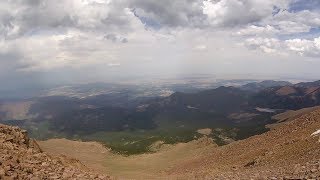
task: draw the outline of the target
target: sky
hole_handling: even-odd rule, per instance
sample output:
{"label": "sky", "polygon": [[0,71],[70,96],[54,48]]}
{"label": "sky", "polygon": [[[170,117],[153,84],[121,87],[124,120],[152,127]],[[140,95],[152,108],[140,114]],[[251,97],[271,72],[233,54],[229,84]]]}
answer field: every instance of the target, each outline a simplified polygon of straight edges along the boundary
{"label": "sky", "polygon": [[152,77],[175,77],[181,75],[206,74],[221,75],[244,75],[251,79],[259,76],[290,77],[305,79],[320,79],[320,0],[314,0],[138,0],[0,0],[0,81],[3,87],[9,87],[14,88],[44,84],[79,82],[114,81],[120,81],[127,78]]}

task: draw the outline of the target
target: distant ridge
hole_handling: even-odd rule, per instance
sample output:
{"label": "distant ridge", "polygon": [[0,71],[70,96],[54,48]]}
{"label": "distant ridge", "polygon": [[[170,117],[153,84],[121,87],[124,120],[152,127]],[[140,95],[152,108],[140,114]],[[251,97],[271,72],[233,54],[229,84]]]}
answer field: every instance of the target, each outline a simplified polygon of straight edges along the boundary
{"label": "distant ridge", "polygon": [[250,91],[257,92],[264,89],[272,87],[285,86],[289,86],[293,85],[292,83],[285,81],[281,81],[267,80],[263,80],[265,81],[249,83],[242,86],[240,88],[244,90]]}

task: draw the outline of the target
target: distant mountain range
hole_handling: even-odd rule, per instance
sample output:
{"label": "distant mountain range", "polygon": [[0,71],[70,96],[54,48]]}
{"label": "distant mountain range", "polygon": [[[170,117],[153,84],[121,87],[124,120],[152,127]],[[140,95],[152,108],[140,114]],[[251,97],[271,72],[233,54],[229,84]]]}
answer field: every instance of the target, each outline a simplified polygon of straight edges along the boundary
{"label": "distant mountain range", "polygon": [[[121,139],[129,138],[129,134],[136,133],[136,138],[129,142],[123,139],[123,144],[116,142],[117,147],[130,143],[141,140],[148,136],[152,137],[146,144],[133,147],[138,148],[160,140],[170,143],[189,141],[200,136],[196,133],[198,129],[208,128],[221,129],[211,136],[219,144],[227,143],[223,137],[227,137],[236,140],[262,133],[268,130],[264,125],[274,122],[271,116],[289,110],[293,110],[320,105],[320,81],[294,84],[283,81],[263,81],[235,87],[228,87],[222,86],[218,88],[189,93],[183,92],[176,92],[167,97],[155,96],[132,96],[129,91],[94,95],[82,98],[63,96],[48,96],[12,102],[1,102],[0,109],[0,122],[12,125],[18,125],[29,130],[32,136],[41,139],[56,137],[64,137],[86,139],[100,141],[107,144],[114,143],[112,138],[106,139],[104,135],[94,135],[100,132],[109,133],[110,138],[114,136]],[[11,114],[19,114],[19,116],[11,116]]]}
{"label": "distant mountain range", "polygon": [[255,94],[252,103],[258,105],[256,106],[261,106],[278,109],[288,109],[295,110],[307,107],[315,106],[320,104],[320,85],[319,80],[315,82],[301,83],[293,85],[289,85],[273,87],[262,90]]}

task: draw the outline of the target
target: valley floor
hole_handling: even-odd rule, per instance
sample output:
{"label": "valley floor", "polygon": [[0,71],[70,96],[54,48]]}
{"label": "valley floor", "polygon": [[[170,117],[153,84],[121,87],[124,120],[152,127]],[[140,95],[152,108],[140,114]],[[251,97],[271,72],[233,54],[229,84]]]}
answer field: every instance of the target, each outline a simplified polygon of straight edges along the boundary
{"label": "valley floor", "polygon": [[227,145],[218,147],[207,138],[203,138],[187,143],[181,143],[174,145],[163,145],[157,152],[150,154],[134,155],[126,157],[118,154],[114,154],[98,143],[92,142],[81,142],[71,141],[64,139],[56,139],[38,142],[42,149],[52,154],[64,154],[78,159],[90,168],[99,172],[109,174],[120,179],[225,179],[281,179],[285,178],[290,179],[320,179],[320,144],[317,137],[309,136],[320,128],[320,108],[315,110],[300,116],[293,120],[281,123],[268,132],[263,134],[254,136],[244,140],[234,142]]}
{"label": "valley floor", "polygon": [[80,160],[90,168],[100,173],[110,174],[114,177],[129,179],[166,179],[168,176],[167,171],[174,167],[175,167],[184,162],[195,160],[203,155],[208,153],[217,147],[210,139],[205,137],[188,143],[179,143],[175,145],[162,145],[160,149],[155,153],[137,155],[125,156],[113,153],[109,150],[105,148],[100,144],[96,142],[81,142],[62,139],[53,139],[46,141],[40,141],[38,142],[43,150],[55,155],[63,154]]}

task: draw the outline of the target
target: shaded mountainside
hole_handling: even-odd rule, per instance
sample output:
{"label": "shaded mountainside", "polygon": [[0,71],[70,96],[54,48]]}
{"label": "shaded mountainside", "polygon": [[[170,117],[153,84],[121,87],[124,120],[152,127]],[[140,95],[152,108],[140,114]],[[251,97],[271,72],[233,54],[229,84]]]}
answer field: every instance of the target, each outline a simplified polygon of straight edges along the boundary
{"label": "shaded mountainside", "polygon": [[37,143],[33,140],[28,138],[26,131],[21,129],[17,127],[13,127],[0,124],[0,179],[111,179],[107,176],[90,173],[88,168],[81,163],[80,161],[61,156],[51,156],[41,150]]}
{"label": "shaded mountainside", "polygon": [[246,105],[249,93],[248,93],[237,88],[231,87],[223,87],[223,86],[212,90],[208,90],[190,94],[186,93],[175,93],[168,97],[158,102],[158,108],[166,108],[173,111],[179,109],[198,109],[204,111],[218,112],[222,114],[228,112],[232,111],[236,111],[242,108]]}
{"label": "shaded mountainside", "polygon": [[310,82],[302,82],[295,85],[295,86],[300,87],[319,87],[320,85],[320,80],[316,81]]}
{"label": "shaded mountainside", "polygon": [[271,108],[276,109],[288,109],[295,110],[303,108],[315,106],[320,104],[320,87],[315,82],[314,86],[307,85],[307,86],[300,85],[286,86],[269,88],[261,91],[254,95],[250,102],[253,105]]}
{"label": "shaded mountainside", "polygon": [[258,92],[264,89],[273,87],[288,86],[293,85],[289,82],[285,81],[277,81],[269,80],[265,80],[265,81],[249,83],[242,86],[240,88],[243,90],[254,92]]}

